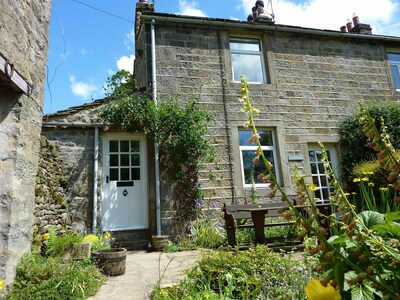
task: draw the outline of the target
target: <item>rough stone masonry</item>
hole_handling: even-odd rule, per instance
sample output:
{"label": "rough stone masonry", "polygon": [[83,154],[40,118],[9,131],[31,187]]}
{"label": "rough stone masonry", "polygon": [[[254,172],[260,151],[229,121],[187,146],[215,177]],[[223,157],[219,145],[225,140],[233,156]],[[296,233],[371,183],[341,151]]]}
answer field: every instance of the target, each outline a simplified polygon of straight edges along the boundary
{"label": "rough stone masonry", "polygon": [[35,202],[35,179],[37,171],[44,92],[44,85],[48,53],[48,40],[51,0],[2,0],[0,7],[0,54],[8,63],[8,68],[12,67],[24,80],[33,86],[33,93],[29,95],[10,89],[3,76],[0,83],[0,279],[9,284],[14,280],[16,266],[22,255],[30,250],[34,218],[33,214]]}

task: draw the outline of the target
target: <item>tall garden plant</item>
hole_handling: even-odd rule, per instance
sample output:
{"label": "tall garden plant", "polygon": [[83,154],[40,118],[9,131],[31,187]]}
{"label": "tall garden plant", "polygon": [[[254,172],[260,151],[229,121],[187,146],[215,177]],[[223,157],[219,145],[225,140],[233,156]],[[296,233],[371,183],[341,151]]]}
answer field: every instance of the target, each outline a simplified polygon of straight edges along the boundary
{"label": "tall garden plant", "polygon": [[[265,171],[258,175],[259,180],[270,183],[271,192],[269,197],[273,198],[279,194],[282,200],[286,202],[290,209],[284,213],[289,218],[294,216],[299,227],[309,238],[307,243],[309,252],[314,262],[314,272],[318,278],[309,284],[306,289],[310,300],[313,295],[320,300],[324,289],[329,289],[337,292],[332,294],[333,299],[400,299],[400,212],[391,212],[384,214],[374,211],[357,212],[349,199],[349,194],[344,192],[329,163],[324,147],[320,144],[324,161],[330,180],[330,185],[335,187],[331,201],[339,216],[334,215],[325,215],[317,209],[312,193],[315,188],[306,184],[303,176],[297,169],[294,176],[297,193],[296,206],[289,200],[283,189],[278,183],[271,170],[273,166],[265,157],[261,149],[260,138],[254,123],[254,118],[259,112],[251,103],[249,96],[249,87],[246,79],[242,76],[242,96],[243,110],[248,116],[248,120],[245,125],[251,127],[253,134],[251,138],[251,142],[257,141],[258,145],[257,155],[252,163],[263,160],[267,167]],[[360,109],[361,113],[360,122],[364,132],[371,140],[370,145],[377,153],[378,159],[382,167],[390,173],[389,180],[397,192],[400,190],[400,156],[389,140],[385,126],[381,120],[381,133],[377,128],[373,119],[362,103]],[[329,223],[333,235],[328,239],[325,223]],[[307,215],[301,214],[298,209],[298,205],[307,209]],[[399,198],[397,193],[393,201],[399,206]]]}

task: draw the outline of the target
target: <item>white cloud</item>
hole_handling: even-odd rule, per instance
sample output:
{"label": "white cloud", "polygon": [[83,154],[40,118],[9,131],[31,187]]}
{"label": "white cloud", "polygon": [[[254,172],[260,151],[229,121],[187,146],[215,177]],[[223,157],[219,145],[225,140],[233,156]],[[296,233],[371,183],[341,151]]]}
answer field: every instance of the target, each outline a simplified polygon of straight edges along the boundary
{"label": "white cloud", "polygon": [[[347,23],[347,19],[352,19],[353,13],[357,13],[361,23],[370,24],[373,29],[374,34],[399,34],[394,32],[392,26],[388,26],[391,22],[395,22],[395,13],[399,8],[398,0],[313,0],[303,1],[296,3],[300,1],[286,0],[272,0],[277,25],[278,24],[291,25],[297,26],[323,29],[338,30]],[[243,10],[246,16],[251,13],[251,8],[254,6],[255,0],[241,0],[240,6]],[[266,9],[269,13],[271,8],[266,6]],[[269,2],[265,1],[266,5]],[[395,25],[400,27],[400,24]]]}
{"label": "white cloud", "polygon": [[134,48],[135,42],[135,28],[133,28],[130,32],[125,35],[124,42],[125,47],[126,45],[127,50],[130,50]]}
{"label": "white cloud", "polygon": [[85,56],[88,55],[92,54],[92,51],[88,50],[84,48],[81,48],[80,51],[81,54]]}
{"label": "white cloud", "polygon": [[133,54],[128,57],[129,56],[123,56],[119,59],[117,61],[117,66],[119,70],[125,70],[133,74],[134,62],[135,57]]}
{"label": "white cloud", "polygon": [[87,99],[91,96],[93,96],[98,90],[97,86],[93,84],[80,81],[76,81],[76,77],[73,75],[69,77],[71,84],[70,86],[72,91],[74,95],[82,98]]}
{"label": "white cloud", "polygon": [[197,8],[198,4],[196,1],[188,2],[185,0],[179,0],[179,4],[180,10],[178,14],[185,15],[202,17],[206,17],[207,15],[201,10]]}

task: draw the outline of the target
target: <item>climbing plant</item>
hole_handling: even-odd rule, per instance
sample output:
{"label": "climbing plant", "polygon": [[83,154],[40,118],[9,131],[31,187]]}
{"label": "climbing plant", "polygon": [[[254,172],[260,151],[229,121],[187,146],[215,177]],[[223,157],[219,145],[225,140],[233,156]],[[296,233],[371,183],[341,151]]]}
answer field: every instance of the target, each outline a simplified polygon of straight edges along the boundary
{"label": "climbing plant", "polygon": [[123,130],[131,132],[142,130],[159,145],[161,163],[166,173],[176,181],[175,188],[175,195],[176,225],[181,225],[176,227],[182,229],[193,216],[198,192],[198,173],[201,162],[214,160],[215,154],[213,149],[206,137],[208,122],[212,119],[210,114],[200,109],[198,104],[199,96],[185,102],[173,98],[161,99],[157,104],[152,101],[148,94],[136,91],[134,87],[134,77],[128,73],[118,73],[109,79],[107,85],[111,90],[108,96],[111,100],[99,114],[107,122],[121,126]]}

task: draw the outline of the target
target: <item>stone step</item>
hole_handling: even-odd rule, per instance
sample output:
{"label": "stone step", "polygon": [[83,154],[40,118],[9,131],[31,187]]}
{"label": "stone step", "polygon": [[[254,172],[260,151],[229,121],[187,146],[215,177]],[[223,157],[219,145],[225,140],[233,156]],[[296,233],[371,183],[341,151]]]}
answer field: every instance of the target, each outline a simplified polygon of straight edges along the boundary
{"label": "stone step", "polygon": [[129,251],[136,250],[146,250],[149,248],[150,240],[148,239],[144,240],[139,240],[125,241],[115,242],[113,243],[113,247],[120,248],[125,248]]}

